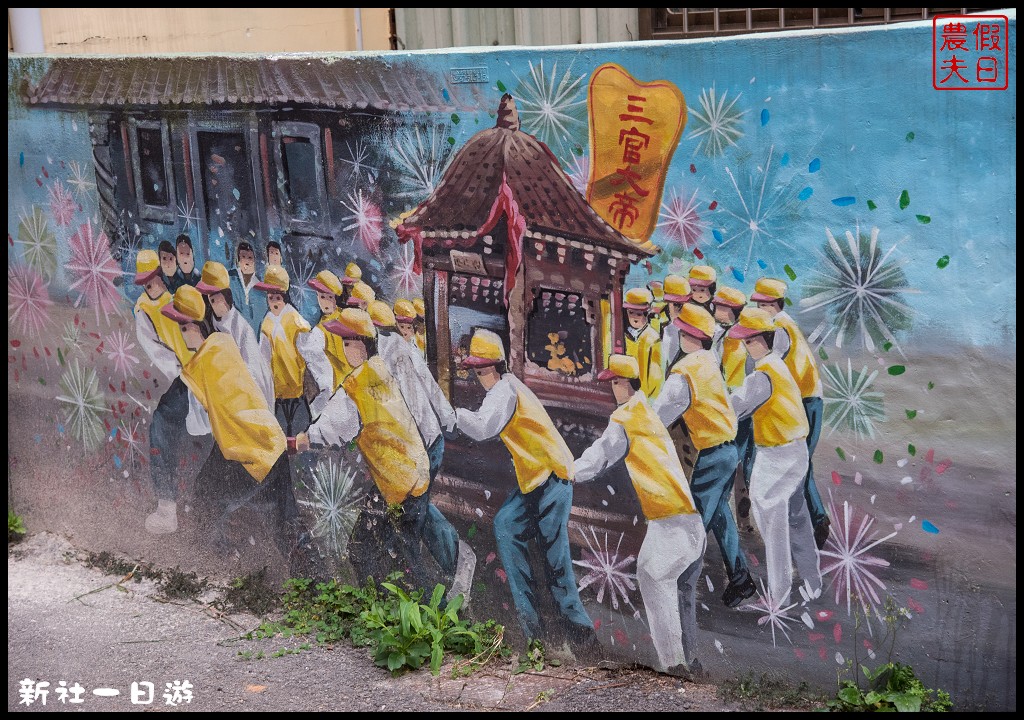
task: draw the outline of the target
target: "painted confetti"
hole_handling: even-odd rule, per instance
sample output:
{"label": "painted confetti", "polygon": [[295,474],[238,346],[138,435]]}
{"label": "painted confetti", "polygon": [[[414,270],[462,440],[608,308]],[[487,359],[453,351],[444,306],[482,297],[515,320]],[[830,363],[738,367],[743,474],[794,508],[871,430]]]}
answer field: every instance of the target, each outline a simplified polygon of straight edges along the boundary
{"label": "painted confetti", "polygon": [[950,261],[950,255],[945,255],[938,259],[936,264],[939,269],[944,269],[949,265]]}
{"label": "painted confetti", "polygon": [[867,200],[866,204],[867,204],[868,209],[872,211],[876,210],[878,206],[877,205],[873,200]]}
{"label": "painted confetti", "polygon": [[879,464],[883,463],[884,459],[883,453],[880,449],[876,449],[873,455],[873,459],[875,463]]}
{"label": "painted confetti", "polygon": [[931,217],[927,215],[917,214],[916,219],[922,224],[929,224],[931,221]]}
{"label": "painted confetti", "polygon": [[797,280],[797,275],[793,269],[789,264],[785,264],[783,269],[786,274],[791,281]]}
{"label": "painted confetti", "polygon": [[905,188],[901,194],[899,200],[899,206],[901,210],[905,210],[909,206],[910,202],[910,198],[909,193]]}
{"label": "painted confetti", "polygon": [[922,520],[922,528],[925,532],[933,534],[939,534],[940,531],[939,528],[929,521],[927,520]]}
{"label": "painted confetti", "polygon": [[852,205],[856,203],[856,198],[853,196],[841,196],[843,197],[834,198],[832,201],[833,204],[839,207],[843,207]]}
{"label": "painted confetti", "polygon": [[904,374],[906,370],[906,367],[902,365],[893,365],[888,368],[888,374],[894,376],[898,376]]}

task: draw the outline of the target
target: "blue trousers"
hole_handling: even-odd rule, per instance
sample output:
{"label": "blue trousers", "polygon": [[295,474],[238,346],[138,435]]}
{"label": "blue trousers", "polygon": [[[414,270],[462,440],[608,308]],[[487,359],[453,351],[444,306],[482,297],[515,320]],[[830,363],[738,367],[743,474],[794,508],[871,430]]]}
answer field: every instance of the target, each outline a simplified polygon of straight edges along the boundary
{"label": "blue trousers", "polygon": [[424,542],[441,570],[446,588],[450,586],[456,570],[458,547],[458,535],[456,530],[436,506],[428,500],[434,481],[442,463],[444,451],[444,438],[440,434],[427,450],[429,461],[430,486],[427,491],[428,504],[423,537]]}
{"label": "blue trousers", "polygon": [[820,434],[823,415],[823,399],[819,397],[809,397],[803,399],[803,403],[810,429],[806,440],[809,458],[807,473],[804,482],[804,494],[813,525],[817,526],[827,518],[827,513],[815,482],[813,472],[813,456]]}
{"label": "blue trousers", "polygon": [[700,451],[692,473],[691,487],[697,508],[701,514],[705,530],[713,533],[719,545],[730,583],[744,582],[749,575],[746,563],[740,550],[738,532],[730,503],[738,457],[735,443],[729,442]]}
{"label": "blue trousers", "polygon": [[179,376],[171,384],[161,397],[154,411],[150,429],[151,459],[151,474],[157,498],[163,500],[176,500],[178,495],[178,483],[176,477],[184,447],[188,439],[185,423],[188,412],[188,389]]}
{"label": "blue trousers", "polygon": [[537,610],[535,581],[528,551],[529,541],[536,541],[543,561],[545,582],[571,640],[593,637],[593,624],[581,602],[572,565],[567,524],[572,505],[573,489],[572,484],[552,474],[541,486],[524,495],[518,487],[512,490],[495,517],[494,524],[498,553],[504,568],[523,631],[527,639],[543,639],[543,624]]}

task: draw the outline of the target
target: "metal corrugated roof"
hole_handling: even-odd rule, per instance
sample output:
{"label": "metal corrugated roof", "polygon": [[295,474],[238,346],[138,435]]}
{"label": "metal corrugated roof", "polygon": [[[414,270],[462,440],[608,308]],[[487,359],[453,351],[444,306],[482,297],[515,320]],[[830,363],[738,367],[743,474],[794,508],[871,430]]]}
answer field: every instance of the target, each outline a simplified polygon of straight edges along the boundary
{"label": "metal corrugated roof", "polygon": [[305,57],[283,57],[255,58],[198,56],[194,57],[54,59],[40,82],[26,91],[28,106],[61,107],[164,107],[257,105],[264,106],[291,105],[362,110],[368,108],[396,111],[445,111],[477,109],[475,89],[448,87],[447,98],[442,91],[448,83],[431,71],[409,65],[399,66],[372,58],[348,59]]}

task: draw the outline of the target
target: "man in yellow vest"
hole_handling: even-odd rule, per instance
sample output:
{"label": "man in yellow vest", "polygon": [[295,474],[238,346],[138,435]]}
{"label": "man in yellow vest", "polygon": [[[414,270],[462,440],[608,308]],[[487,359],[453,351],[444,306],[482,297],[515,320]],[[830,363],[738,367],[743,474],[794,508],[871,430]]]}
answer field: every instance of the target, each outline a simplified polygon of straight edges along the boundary
{"label": "man in yellow vest", "polygon": [[[261,325],[260,348],[271,367],[275,390],[275,413],[287,437],[294,437],[307,428],[313,417],[318,416],[333,391],[333,374],[325,353],[322,336],[311,334],[311,327],[291,303],[288,293],[290,285],[289,275],[282,267],[269,266],[262,281],[256,284],[255,289],[267,293],[268,311]],[[311,404],[304,397],[304,373],[309,371],[319,392]]]}
{"label": "man in yellow vest", "polygon": [[626,314],[625,354],[637,359],[639,367],[641,388],[649,398],[654,399],[660,390],[664,375],[662,363],[662,349],[660,335],[649,324],[648,314],[653,300],[651,292],[645,288],[632,288],[625,293],[622,306]]}
{"label": "man in yellow vest", "polygon": [[775,337],[774,352],[782,358],[799,386],[803,405],[810,429],[807,438],[809,461],[804,484],[804,494],[814,527],[815,540],[819,550],[823,547],[829,535],[831,523],[815,482],[813,472],[813,456],[820,434],[823,411],[823,389],[815,355],[795,321],[785,310],[786,282],[770,278],[762,278],[757,281],[750,300],[773,317],[778,329]]}
{"label": "man in yellow vest", "polygon": [[317,293],[318,303],[321,314],[320,322],[311,330],[311,335],[318,335],[316,343],[323,343],[325,354],[332,371],[332,393],[336,390],[347,375],[351,372],[352,368],[344,354],[342,338],[329,332],[324,327],[327,322],[338,319],[343,305],[340,306],[345,291],[343,284],[334,273],[328,270],[322,270],[306,284]]}
{"label": "man in yellow vest", "polygon": [[411,301],[402,299],[395,302],[393,311],[396,318],[397,328],[403,339],[423,357],[423,351],[419,344],[415,326],[417,315],[415,307]]}
{"label": "man in yellow vest", "polygon": [[494,332],[477,327],[471,337],[468,355],[461,364],[473,372],[487,393],[478,412],[462,408],[456,409],[458,430],[479,443],[499,436],[511,454],[518,485],[510,493],[493,520],[498,551],[526,640],[544,638],[544,626],[535,603],[535,581],[527,551],[529,541],[536,540],[544,567],[544,579],[575,654],[593,654],[600,648],[592,623],[580,599],[573,569],[568,534],[568,520],[572,505],[573,456],[536,395],[519,379],[507,370],[503,340]]}
{"label": "man in yellow vest", "polygon": [[167,288],[158,254],[151,250],[140,250],[137,256],[134,283],[145,288],[134,308],[136,334],[139,344],[167,386],[154,411],[150,427],[150,460],[151,474],[158,503],[156,511],[147,516],[144,527],[153,535],[177,532],[177,514],[178,480],[175,476],[182,456],[188,407],[187,389],[180,376],[182,367],[191,359],[193,352],[188,349],[176,324],[161,313],[161,309],[172,302],[172,297]]}
{"label": "man in yellow vest", "polygon": [[194,425],[212,433],[215,445],[195,480],[196,514],[211,521],[217,543],[226,542],[230,516],[247,504],[262,513],[285,560],[293,559],[297,512],[286,452],[286,438],[245,364],[237,345],[227,333],[211,331],[206,319],[207,310],[202,293],[186,284],[176,291],[173,302],[160,309],[163,316],[180,327],[179,334],[193,355],[183,367],[181,377],[190,397]]}
{"label": "man in yellow vest", "polygon": [[376,297],[375,291],[367,284],[361,281],[358,281],[350,287],[348,291],[347,306],[367,310],[370,302],[374,301]]}
{"label": "man in yellow vest", "polygon": [[658,657],[658,669],[672,675],[692,677],[702,672],[697,654],[696,585],[702,568],[707,539],[704,525],[696,508],[685,475],[666,428],[639,387],[639,367],[635,358],[615,353],[597,379],[610,382],[617,405],[604,432],[575,462],[576,482],[590,482],[623,458],[647,522],[646,534],[637,558],[637,576],[652,638]]}
{"label": "man in yellow vest", "polygon": [[[458,544],[461,557],[456,561],[457,533],[436,507],[430,503],[430,461],[415,420],[402,394],[401,386],[379,353],[379,335],[369,314],[359,308],[345,308],[337,319],[327,322],[324,328],[343,339],[345,353],[353,369],[330,400],[319,419],[296,439],[297,450],[306,450],[312,445],[341,447],[354,439],[365,461],[378,492],[378,498],[369,497],[362,517],[357,521],[349,547],[349,556],[361,579],[371,575],[380,579],[379,561],[394,553],[404,559],[418,585],[428,590],[435,586],[422,558],[421,542],[433,552],[449,590],[448,599],[460,594],[468,601],[475,560],[472,550],[464,543]],[[460,564],[466,567],[460,575],[457,570]]]}
{"label": "man in yellow vest", "polygon": [[690,270],[688,278],[691,294],[689,302],[700,306],[713,315],[713,299],[717,286],[717,273],[711,266],[703,265],[694,265]]}
{"label": "man in yellow vest", "polygon": [[[714,297],[715,319],[718,326],[723,331],[719,335],[719,354],[723,374],[727,388],[731,393],[742,384],[746,374],[747,353],[742,340],[727,336],[728,329],[735,325],[739,314],[746,305],[748,299],[742,292],[734,288],[724,286],[718,289]],[[744,480],[744,493],[749,484],[750,476],[753,460],[752,419],[746,418],[738,421],[736,442],[741,472]],[[749,511],[749,500],[744,496],[746,506],[737,506],[737,513],[745,518]]]}
{"label": "man in yellow vest", "polygon": [[735,607],[755,593],[756,589],[740,547],[738,532],[730,504],[735,472],[738,461],[736,446],[737,418],[730,403],[718,361],[710,348],[715,326],[713,318],[701,306],[686,304],[672,324],[679,335],[681,357],[672,367],[653,409],[667,428],[682,420],[698,453],[690,478],[690,486],[706,530],[713,532],[719,545],[729,583],[721,597],[727,607]]}
{"label": "man in yellow vest", "polygon": [[759,308],[745,308],[728,332],[729,337],[742,340],[754,364],[753,370],[730,396],[739,418],[752,417],[754,440],[757,447],[751,475],[750,492],[753,514],[765,545],[769,603],[773,608],[785,607],[792,590],[792,569],[795,564],[803,582],[801,593],[806,600],[820,596],[822,581],[812,522],[803,495],[803,485],[808,463],[807,436],[810,428],[802,404],[800,388],[783,360],[772,349],[776,336],[777,325],[769,313]]}
{"label": "man in yellow vest", "polygon": [[274,408],[275,401],[273,378],[267,358],[260,351],[257,336],[242,314],[235,308],[233,294],[230,288],[230,279],[227,268],[223,264],[213,261],[207,261],[204,265],[199,280],[195,286],[205,297],[210,309],[210,319],[215,331],[226,333],[235,341],[245,364],[266,402],[268,408]]}

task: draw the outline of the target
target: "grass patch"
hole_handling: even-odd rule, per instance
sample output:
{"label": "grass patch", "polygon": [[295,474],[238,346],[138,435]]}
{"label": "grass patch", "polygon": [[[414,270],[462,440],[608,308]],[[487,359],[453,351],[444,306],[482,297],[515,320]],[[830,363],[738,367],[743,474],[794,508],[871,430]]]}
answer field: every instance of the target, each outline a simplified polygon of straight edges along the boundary
{"label": "grass patch", "polygon": [[825,695],[811,688],[804,682],[794,685],[780,677],[769,673],[763,673],[759,676],[750,673],[723,682],[718,691],[719,698],[726,701],[738,703],[746,709],[756,711],[783,709],[801,709],[808,710],[822,707],[826,699]]}

